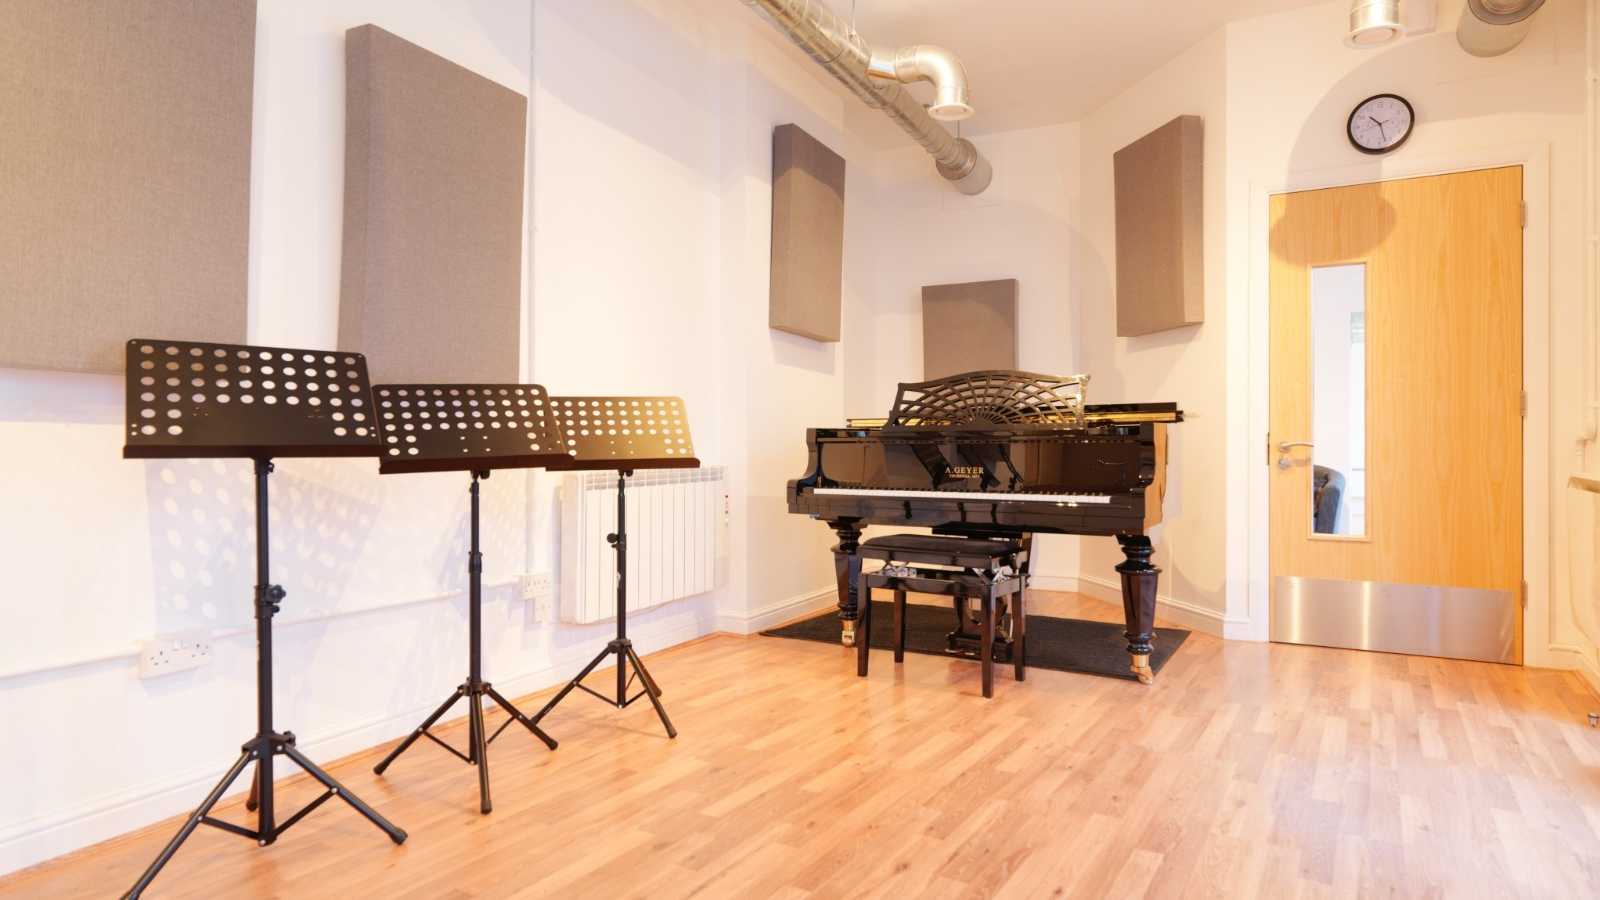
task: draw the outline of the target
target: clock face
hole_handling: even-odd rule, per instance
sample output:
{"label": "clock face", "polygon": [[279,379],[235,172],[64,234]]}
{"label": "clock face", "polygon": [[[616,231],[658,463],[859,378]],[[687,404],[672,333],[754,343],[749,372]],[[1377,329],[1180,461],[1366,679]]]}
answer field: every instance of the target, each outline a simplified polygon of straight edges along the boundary
{"label": "clock face", "polygon": [[1353,110],[1347,122],[1347,133],[1350,141],[1360,151],[1371,154],[1387,153],[1397,148],[1409,138],[1414,126],[1415,116],[1412,106],[1402,97],[1392,94],[1379,94],[1364,101]]}

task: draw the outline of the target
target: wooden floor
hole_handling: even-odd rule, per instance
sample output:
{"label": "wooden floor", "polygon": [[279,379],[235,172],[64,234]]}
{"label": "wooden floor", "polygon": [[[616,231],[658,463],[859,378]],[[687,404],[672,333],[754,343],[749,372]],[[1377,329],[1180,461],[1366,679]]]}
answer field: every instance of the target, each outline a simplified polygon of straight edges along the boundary
{"label": "wooden floor", "polygon": [[[1583,723],[1598,703],[1573,674],[1474,663],[1275,645],[1227,643],[1196,633],[1151,685],[1036,669],[1020,686],[1001,670],[992,702],[980,698],[975,663],[912,654],[898,671],[887,653],[875,654],[870,679],[855,678],[852,653],[841,647],[780,639],[717,636],[649,657],[681,737],[668,742],[645,702],[619,713],[586,696],[573,697],[545,722],[563,744],[554,754],[513,728],[491,749],[495,813],[478,815],[474,771],[436,746],[420,742],[379,779],[370,770],[385,747],[343,759],[329,769],[411,834],[399,848],[337,801],[327,804],[267,849],[207,827],[194,834],[147,897],[532,897],[1291,896],[1590,897],[1600,895],[1600,733]],[[0,896],[110,897],[128,886],[180,823],[175,819],[0,880]],[[1037,612],[1111,619],[1114,609],[1084,597],[1038,594]],[[299,780],[285,783],[283,809],[316,792]],[[247,822],[239,799],[224,804],[221,816]],[[441,732],[461,743],[459,721]]]}

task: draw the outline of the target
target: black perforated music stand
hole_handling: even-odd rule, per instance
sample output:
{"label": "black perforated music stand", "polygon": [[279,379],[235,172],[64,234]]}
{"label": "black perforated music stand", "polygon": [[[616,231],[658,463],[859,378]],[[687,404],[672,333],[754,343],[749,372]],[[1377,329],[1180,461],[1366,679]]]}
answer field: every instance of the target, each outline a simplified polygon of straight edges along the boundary
{"label": "black perforated music stand", "polygon": [[[492,811],[487,763],[487,746],[513,721],[519,722],[554,751],[556,742],[482,678],[481,652],[482,560],[480,545],[479,481],[498,468],[533,468],[565,463],[567,459],[549,422],[546,392],[542,386],[515,384],[382,384],[374,387],[381,445],[380,472],[384,474],[455,471],[470,471],[470,541],[468,557],[469,607],[469,671],[465,681],[373,769],[379,775],[420,737],[426,737],[478,769],[481,813]],[[468,699],[468,752],[463,754],[431,733],[428,729],[462,698]],[[482,708],[485,695],[510,716],[495,733],[486,736]]]}
{"label": "black perforated music stand", "polygon": [[[202,823],[267,844],[331,797],[339,796],[400,844],[407,834],[366,805],[297,749],[293,732],[275,732],[272,720],[272,618],[286,594],[269,579],[268,479],[275,457],[375,456],[378,450],[365,357],[354,353],[135,338],[127,344],[125,459],[246,458],[254,460],[256,515],[256,582],[253,602],[257,637],[257,733],[243,745],[238,759],[125,896],[139,897],[192,832]],[[326,788],[321,795],[280,823],[276,819],[272,760],[285,755]],[[258,813],[254,830],[210,817],[209,812],[252,760],[257,765],[247,806]]]}
{"label": "black perforated music stand", "polygon": [[[575,689],[581,689],[622,710],[642,696],[648,697],[671,739],[677,733],[659,699],[662,692],[634,650],[626,632],[626,481],[636,469],[697,468],[700,464],[694,455],[686,415],[681,399],[673,397],[551,397],[552,421],[569,456],[561,470],[617,470],[617,531],[606,537],[617,551],[616,636],[532,718],[536,724]],[[611,654],[617,656],[616,695],[612,698],[582,684],[583,679]],[[633,679],[627,672],[630,661],[643,686],[640,692],[629,698],[627,691]]]}

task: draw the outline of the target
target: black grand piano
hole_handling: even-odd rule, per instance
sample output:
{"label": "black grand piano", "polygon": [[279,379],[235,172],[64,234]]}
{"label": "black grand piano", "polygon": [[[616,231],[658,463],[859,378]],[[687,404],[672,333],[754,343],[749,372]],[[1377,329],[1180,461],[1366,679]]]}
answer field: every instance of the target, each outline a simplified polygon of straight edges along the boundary
{"label": "black grand piano", "polygon": [[977,538],[1011,537],[1047,533],[1115,536],[1127,558],[1116,566],[1121,578],[1132,671],[1146,684],[1152,679],[1149,664],[1159,569],[1149,561],[1153,548],[1147,531],[1161,521],[1166,467],[1167,425],[1183,421],[1175,403],[1088,405],[1084,399],[1089,376],[1054,376],[1016,371],[976,371],[918,383],[902,383],[886,420],[850,420],[844,428],[808,429],[809,469],[787,486],[788,511],[824,520],[840,537],[834,551],[844,643],[853,644],[861,563],[857,553],[863,525],[930,527],[937,534]]}

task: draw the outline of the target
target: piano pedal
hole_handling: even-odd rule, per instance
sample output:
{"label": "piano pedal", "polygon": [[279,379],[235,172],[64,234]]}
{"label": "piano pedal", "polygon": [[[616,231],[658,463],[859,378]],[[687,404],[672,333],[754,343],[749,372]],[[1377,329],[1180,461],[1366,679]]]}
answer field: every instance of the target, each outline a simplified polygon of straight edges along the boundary
{"label": "piano pedal", "polygon": [[[981,640],[975,636],[949,633],[946,640],[946,654],[970,660],[979,660],[981,655]],[[992,660],[997,663],[1011,662],[1012,658],[1012,644],[1009,639],[1002,637],[995,637]]]}

